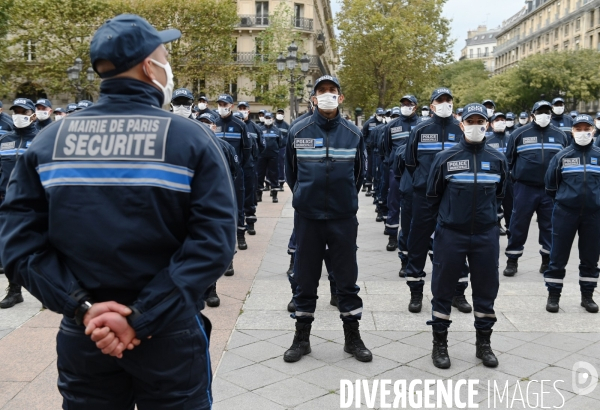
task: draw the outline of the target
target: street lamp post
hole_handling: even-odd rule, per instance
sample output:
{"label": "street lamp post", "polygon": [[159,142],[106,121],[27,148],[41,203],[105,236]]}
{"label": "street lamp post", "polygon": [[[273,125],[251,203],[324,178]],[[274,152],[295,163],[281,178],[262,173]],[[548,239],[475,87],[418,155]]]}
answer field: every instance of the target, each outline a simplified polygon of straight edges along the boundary
{"label": "street lamp post", "polygon": [[362,114],[363,110],[361,109],[363,108],[357,107],[355,109],[355,124],[358,128],[359,124],[359,118]]}
{"label": "street lamp post", "polygon": [[309,70],[310,59],[305,52],[303,56],[299,61],[301,74],[299,75],[295,75],[295,70],[298,64],[298,60],[297,55],[298,47],[293,41],[288,48],[288,54],[285,58],[281,52],[276,61],[277,67],[281,78],[286,68],[289,70],[289,76],[290,108],[290,118],[292,122],[297,117],[297,104],[295,95],[297,82],[304,80],[306,74]]}
{"label": "street lamp post", "polygon": [[86,76],[87,84],[84,84],[84,80],[82,79],[80,74],[83,70],[83,60],[79,57],[75,59],[74,65],[66,70],[68,78],[71,84],[77,91],[77,102],[78,102],[84,99],[84,92],[89,85],[95,80],[95,73],[92,67],[89,67],[86,71]]}

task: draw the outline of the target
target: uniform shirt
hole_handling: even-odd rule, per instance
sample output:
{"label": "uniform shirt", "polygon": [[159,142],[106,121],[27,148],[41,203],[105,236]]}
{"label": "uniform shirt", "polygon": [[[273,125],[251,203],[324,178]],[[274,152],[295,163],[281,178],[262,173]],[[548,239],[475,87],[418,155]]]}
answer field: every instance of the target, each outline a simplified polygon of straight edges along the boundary
{"label": "uniform shirt", "polygon": [[283,144],[282,147],[284,147],[287,145],[287,141],[288,133],[290,126],[288,123],[283,120],[279,121],[275,119],[274,124],[280,131],[282,135],[283,140]]}
{"label": "uniform shirt", "polygon": [[506,150],[506,155],[513,179],[521,183],[532,186],[544,186],[544,177],[551,159],[568,144],[566,135],[560,130],[552,124],[542,128],[535,122],[531,122],[521,127],[511,134],[509,140]]}
{"label": "uniform shirt", "polygon": [[244,120],[248,133],[248,135],[251,141],[252,145],[251,153],[252,157],[252,162],[255,163],[258,159],[259,155],[264,151],[264,140],[262,136],[262,130],[260,126],[253,121],[249,119]]}
{"label": "uniform shirt", "polygon": [[240,164],[245,167],[252,157],[252,143],[248,134],[245,123],[230,113],[227,117],[223,118],[217,115],[216,128],[215,135],[232,145],[238,156]]}
{"label": "uniform shirt", "polygon": [[363,140],[359,129],[354,125],[342,119],[339,113],[332,119],[326,119],[316,109],[313,115],[298,122],[290,129],[285,158],[285,173],[286,181],[293,191],[293,207],[303,217],[311,219],[340,219],[355,216],[358,209],[358,193],[362,185],[366,163],[366,154]]}
{"label": "uniform shirt", "polygon": [[505,155],[506,151],[507,144],[510,137],[510,133],[506,132],[497,132],[491,131],[493,132],[486,132],[485,136],[486,138],[486,144],[492,148],[494,148]]}
{"label": "uniform shirt", "polygon": [[379,121],[378,121],[374,115],[373,117],[369,118],[363,125],[362,131],[362,135],[366,144],[367,148],[372,149],[373,147],[374,142],[372,138],[371,131],[376,127],[381,124],[383,123]]}
{"label": "uniform shirt", "polygon": [[550,125],[551,124],[558,128],[565,133],[569,141],[571,140],[572,134],[571,132],[573,121],[572,117],[568,114],[557,115],[552,112],[551,117]]}
{"label": "uniform shirt", "polygon": [[192,318],[203,306],[203,294],[223,274],[233,258],[236,240],[236,203],[232,180],[220,147],[205,126],[160,109],[164,94],[153,86],[129,77],[102,80],[99,102],[43,129],[16,165],[0,213],[1,259],[11,279],[23,285],[48,308],[72,318],[81,301],[88,297],[97,302],[113,300],[131,307],[134,312],[127,318],[140,340],[156,334],[175,322]]}
{"label": "uniform shirt", "polygon": [[600,149],[591,142],[585,146],[581,146],[572,141],[570,145],[555,155],[548,167],[545,177],[546,192],[563,208],[572,212],[583,213],[592,213],[600,210]]}
{"label": "uniform shirt", "polygon": [[15,130],[7,133],[0,136],[0,195],[4,196],[12,172],[18,159],[24,154],[39,131],[39,129],[34,122],[27,127],[23,128],[15,128]]}
{"label": "uniform shirt", "polygon": [[434,209],[438,208],[438,225],[466,233],[473,234],[485,232],[497,225],[497,201],[503,199],[509,171],[505,157],[495,149],[488,146],[485,141],[476,144],[467,142],[463,139],[459,144],[436,155],[428,178],[427,189],[427,197]]}
{"label": "uniform shirt", "polygon": [[461,141],[463,137],[463,133],[459,126],[458,121],[452,117],[442,118],[434,114],[433,117],[418,124],[411,130],[407,144],[405,157],[406,167],[413,177],[413,187],[415,192],[424,195],[427,188],[427,180],[435,155],[439,152],[452,148]]}
{"label": "uniform shirt", "polygon": [[399,187],[401,198],[412,195],[413,191],[412,180],[412,176],[410,172],[406,172],[405,158],[406,150],[406,144],[400,146],[395,152],[395,157],[392,168],[396,179],[400,180]]}
{"label": "uniform shirt", "polygon": [[1,113],[0,114],[0,137],[6,133],[14,130],[15,129],[14,124],[11,117],[5,113],[3,112]]}
{"label": "uniform shirt", "polygon": [[274,125],[267,126],[263,124],[261,127],[264,144],[265,148],[261,154],[261,157],[274,157],[278,155],[279,149],[284,147],[284,139],[280,130]]}
{"label": "uniform shirt", "polygon": [[[410,132],[420,121],[421,123],[420,117],[415,114],[408,117],[402,115],[388,124],[383,137],[383,149],[386,156],[388,157],[394,153],[400,146],[406,145]],[[390,158],[390,162],[393,162],[393,158]]]}
{"label": "uniform shirt", "polygon": [[53,122],[51,118],[49,118],[43,121],[37,120],[38,126],[38,127],[40,130],[51,124]]}

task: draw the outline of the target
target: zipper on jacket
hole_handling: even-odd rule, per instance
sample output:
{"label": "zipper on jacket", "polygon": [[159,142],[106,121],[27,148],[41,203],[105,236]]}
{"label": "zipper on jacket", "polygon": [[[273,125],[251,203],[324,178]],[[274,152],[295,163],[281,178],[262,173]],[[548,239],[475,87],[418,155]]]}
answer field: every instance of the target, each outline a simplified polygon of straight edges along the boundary
{"label": "zipper on jacket", "polygon": [[477,201],[476,203],[477,195],[477,170],[476,153],[473,153],[473,157],[474,177],[473,189],[472,210],[471,236],[472,234],[473,236],[474,232],[475,220],[476,213],[476,209]]}
{"label": "zipper on jacket", "polygon": [[24,138],[22,137],[20,137],[19,147],[18,145],[17,149],[15,155],[16,155],[15,157],[15,161],[18,160],[19,152],[20,148],[21,149]]}
{"label": "zipper on jacket", "polygon": [[325,161],[326,165],[326,173],[325,178],[326,176],[325,197],[325,203],[326,219],[329,219],[327,218],[328,212],[328,195],[329,191],[328,187],[329,183],[329,165],[330,161],[329,158],[329,131],[327,131],[326,134],[326,157]]}
{"label": "zipper on jacket", "polygon": [[586,175],[586,153],[584,152],[582,156],[583,165],[584,169],[583,176],[583,186],[584,196],[581,209],[580,216],[582,216],[584,211],[585,205],[587,198]]}

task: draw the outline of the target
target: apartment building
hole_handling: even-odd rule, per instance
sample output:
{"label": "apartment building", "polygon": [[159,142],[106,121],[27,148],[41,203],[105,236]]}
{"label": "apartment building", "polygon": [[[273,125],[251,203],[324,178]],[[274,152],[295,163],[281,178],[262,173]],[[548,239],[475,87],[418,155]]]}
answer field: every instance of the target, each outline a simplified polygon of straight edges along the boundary
{"label": "apartment building", "polygon": [[495,50],[497,41],[496,36],[499,31],[499,29],[488,30],[485,25],[480,25],[477,29],[468,31],[465,47],[461,51],[461,55],[460,60],[469,59],[477,59],[483,61],[486,69],[491,72],[494,72],[495,66]]}

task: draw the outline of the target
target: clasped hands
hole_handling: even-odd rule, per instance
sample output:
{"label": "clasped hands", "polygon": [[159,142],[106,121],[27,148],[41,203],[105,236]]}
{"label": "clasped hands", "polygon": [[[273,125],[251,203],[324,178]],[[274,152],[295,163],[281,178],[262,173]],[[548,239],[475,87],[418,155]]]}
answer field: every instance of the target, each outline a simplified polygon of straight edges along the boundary
{"label": "clasped hands", "polygon": [[124,350],[132,350],[142,342],[136,336],[135,331],[128,323],[126,317],[132,313],[131,308],[113,301],[108,302],[94,303],[91,308],[87,311],[83,319],[83,323],[86,327],[85,334],[90,336],[102,353],[117,357],[122,359]]}

